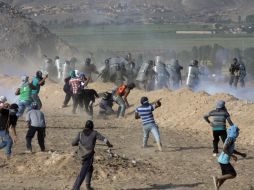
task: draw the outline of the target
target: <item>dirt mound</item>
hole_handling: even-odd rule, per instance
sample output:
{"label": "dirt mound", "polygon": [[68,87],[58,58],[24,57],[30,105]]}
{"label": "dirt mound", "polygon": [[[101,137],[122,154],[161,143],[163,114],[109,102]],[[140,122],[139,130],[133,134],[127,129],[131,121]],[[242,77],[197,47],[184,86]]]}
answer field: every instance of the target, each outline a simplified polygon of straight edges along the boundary
{"label": "dirt mound", "polygon": [[[226,101],[228,110],[231,114],[233,122],[239,125],[241,130],[237,146],[238,150],[248,154],[247,160],[239,157],[239,162],[232,163],[237,170],[238,176],[233,183],[225,183],[225,189],[250,189],[254,187],[253,180],[253,149],[254,140],[252,135],[254,129],[252,116],[254,105],[245,101],[241,101],[227,94],[217,94],[212,96],[204,92],[196,93],[184,88],[176,91],[170,91],[166,89],[150,92],[146,92],[139,90],[134,90],[130,93],[129,101],[132,106],[126,111],[126,118],[119,120],[114,116],[103,119],[97,117],[98,109],[98,100],[96,101],[94,112],[95,129],[107,137],[114,146],[111,155],[106,149],[105,145],[97,144],[95,154],[93,185],[97,190],[118,190],[122,189],[131,190],[146,189],[150,190],[157,189],[183,189],[194,190],[213,189],[212,175],[220,175],[220,170],[216,158],[212,157],[212,138],[210,126],[203,119],[204,114],[214,108],[216,100],[222,99]],[[35,137],[33,141],[33,154],[23,154],[26,149],[25,140],[27,129],[26,122],[19,120],[17,128],[18,136],[18,141],[13,148],[13,158],[7,162],[3,159],[4,153],[0,150],[0,167],[1,171],[0,180],[2,189],[31,190],[51,190],[60,189],[67,190],[71,188],[80,169],[81,165],[73,156],[75,148],[70,145],[72,141],[83,128],[87,118],[86,114],[82,112],[76,115],[71,114],[71,106],[63,109],[61,107],[64,96],[62,85],[47,81],[41,89],[40,96],[43,103],[42,110],[45,114],[47,123],[46,149],[52,151],[41,153]],[[149,96],[150,103],[162,97],[162,107],[153,112],[160,128],[164,152],[157,152],[157,146],[150,137],[147,149],[141,148],[142,142],[142,130],[140,120],[134,120],[134,109],[139,105],[141,96]],[[0,85],[4,91],[0,91],[0,95],[8,89],[11,94],[19,83],[19,79],[2,76],[0,80]],[[109,83],[96,83],[89,84],[89,88],[94,88],[99,92],[110,91],[114,86]],[[14,101],[8,96],[10,102]]]}
{"label": "dirt mound", "polygon": [[78,53],[76,49],[70,46],[62,40],[55,35],[51,33],[48,29],[42,26],[37,24],[32,20],[23,15],[23,14],[14,8],[3,2],[0,2],[0,40],[0,61],[9,63],[14,62],[18,62],[25,63],[32,58],[42,58],[42,55],[47,54],[45,55],[53,56],[58,55],[66,57],[70,57]]}
{"label": "dirt mound", "polygon": [[[75,154],[70,154],[54,152],[49,152],[45,153],[39,152],[34,154],[23,154],[15,156],[10,162],[6,162],[3,160],[1,160],[1,170],[10,174],[21,175],[19,174],[28,175],[32,173],[37,176],[43,176],[50,173],[50,175],[62,175],[68,177],[72,177],[78,175],[81,165],[81,163],[75,158]],[[125,176],[130,172],[134,174],[132,177],[135,178],[139,178],[143,172],[150,174],[155,173],[155,167],[150,164],[150,163],[127,158],[124,154],[123,156],[113,153],[109,153],[105,151],[97,150],[95,157],[95,165],[94,180],[103,180],[107,179],[112,181],[121,178]]]}
{"label": "dirt mound", "polygon": [[[167,89],[163,89],[155,91],[147,92],[135,89],[130,94],[128,99],[131,106],[126,112],[126,118],[124,122],[118,121],[114,121],[114,126],[131,126],[141,122],[134,119],[134,114],[135,110],[140,104],[140,97],[147,96],[151,103],[161,98],[162,106],[154,112],[155,118],[160,127],[168,127],[180,129],[194,129],[200,131],[209,132],[211,131],[210,127],[203,118],[204,115],[213,109],[215,109],[215,105],[218,100],[222,100],[226,101],[226,105],[231,117],[232,121],[241,128],[241,133],[240,138],[242,142],[249,144],[254,144],[254,136],[249,136],[254,130],[253,118],[251,116],[254,109],[254,104],[244,100],[239,100],[233,96],[225,93],[219,93],[214,95],[210,95],[204,92],[200,92],[196,93],[186,88],[183,88],[175,91],[171,91]],[[46,110],[48,114],[54,114],[59,112],[64,98],[64,94],[62,90],[62,85],[47,81],[47,83],[41,90],[41,97],[44,103],[44,110]],[[106,91],[110,91],[113,89],[114,85],[110,83],[103,83],[98,82],[92,83],[87,87],[97,90],[98,93],[102,93]],[[0,81],[2,88],[12,89],[19,84],[17,78],[3,77]],[[97,117],[99,99],[96,100],[95,107],[95,114]],[[65,110],[64,114],[71,114],[70,110]],[[115,105],[113,109],[117,110],[117,105]]]}

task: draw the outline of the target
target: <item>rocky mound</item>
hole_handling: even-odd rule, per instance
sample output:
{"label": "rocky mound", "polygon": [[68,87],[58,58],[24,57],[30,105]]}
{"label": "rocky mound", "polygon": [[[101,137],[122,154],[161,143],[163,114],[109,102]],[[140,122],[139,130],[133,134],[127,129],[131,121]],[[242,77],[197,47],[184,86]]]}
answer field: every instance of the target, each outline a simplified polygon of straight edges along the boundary
{"label": "rocky mound", "polygon": [[66,43],[55,35],[51,33],[48,29],[42,26],[37,24],[32,20],[23,15],[23,14],[14,8],[3,2],[0,2],[0,60],[3,62],[26,62],[32,58],[42,58],[42,55],[45,54],[51,56],[59,55],[65,57],[72,56],[77,53],[77,50]]}

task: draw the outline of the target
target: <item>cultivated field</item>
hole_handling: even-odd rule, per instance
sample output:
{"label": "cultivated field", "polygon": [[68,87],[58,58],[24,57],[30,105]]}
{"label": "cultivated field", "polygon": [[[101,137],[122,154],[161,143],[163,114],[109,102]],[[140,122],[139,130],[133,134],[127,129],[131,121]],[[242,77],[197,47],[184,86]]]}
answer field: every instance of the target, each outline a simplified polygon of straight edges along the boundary
{"label": "cultivated field", "polygon": [[183,50],[190,50],[194,46],[209,45],[218,44],[228,49],[238,48],[242,49],[254,46],[254,35],[239,35],[227,34],[205,35],[185,35],[175,34],[175,31],[180,30],[211,30],[213,26],[207,25],[181,25],[120,25],[100,26],[76,28],[51,28],[51,31],[55,33],[68,42],[78,48],[83,52],[91,51],[95,52],[99,50],[128,51],[134,52],[139,51],[157,49],[167,49],[171,50],[173,49],[178,51]]}

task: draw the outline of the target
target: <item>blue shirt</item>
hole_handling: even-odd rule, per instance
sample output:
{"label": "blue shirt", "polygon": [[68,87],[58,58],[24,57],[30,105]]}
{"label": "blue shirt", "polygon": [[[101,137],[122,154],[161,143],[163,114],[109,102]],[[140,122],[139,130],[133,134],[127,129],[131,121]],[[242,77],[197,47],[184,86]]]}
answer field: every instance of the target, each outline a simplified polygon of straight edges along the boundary
{"label": "blue shirt", "polygon": [[136,113],[138,113],[142,120],[144,126],[145,125],[152,123],[156,123],[155,122],[154,118],[153,115],[152,111],[153,112],[155,108],[155,105],[147,104],[149,105],[143,105],[139,107],[136,109]]}
{"label": "blue shirt", "polygon": [[32,94],[39,94],[40,88],[40,83],[39,85],[40,80],[36,77],[34,77],[32,81],[33,86],[36,87],[36,90],[32,90]]}
{"label": "blue shirt", "polygon": [[229,145],[228,146],[228,149],[229,155],[225,153],[224,154],[223,150],[218,158],[218,162],[222,164],[229,164],[231,155],[234,153],[235,143],[233,139],[229,137],[228,137],[225,142],[225,144]]}

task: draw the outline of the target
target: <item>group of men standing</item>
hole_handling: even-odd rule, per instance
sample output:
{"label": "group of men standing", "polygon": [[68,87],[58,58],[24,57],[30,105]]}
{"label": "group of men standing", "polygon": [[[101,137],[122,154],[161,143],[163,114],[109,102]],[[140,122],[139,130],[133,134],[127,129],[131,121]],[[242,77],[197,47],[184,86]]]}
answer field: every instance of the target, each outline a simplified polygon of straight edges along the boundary
{"label": "group of men standing", "polygon": [[17,89],[15,93],[19,98],[17,103],[11,103],[13,104],[8,103],[7,98],[3,96],[0,97],[0,136],[2,140],[0,143],[0,149],[5,148],[5,153],[8,160],[12,154],[12,146],[17,140],[16,126],[18,119],[22,117],[23,113],[27,110],[25,121],[27,122],[28,130],[26,136],[26,141],[27,153],[32,153],[32,139],[37,131],[38,142],[42,151],[45,151],[45,145],[44,143],[46,123],[44,115],[40,110],[42,106],[42,103],[39,96],[40,87],[44,85],[46,80],[48,76],[47,75],[43,77],[41,71],[37,71],[35,76],[30,82],[28,76],[22,76],[20,85]]}

